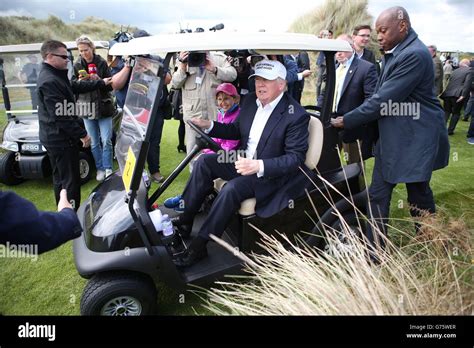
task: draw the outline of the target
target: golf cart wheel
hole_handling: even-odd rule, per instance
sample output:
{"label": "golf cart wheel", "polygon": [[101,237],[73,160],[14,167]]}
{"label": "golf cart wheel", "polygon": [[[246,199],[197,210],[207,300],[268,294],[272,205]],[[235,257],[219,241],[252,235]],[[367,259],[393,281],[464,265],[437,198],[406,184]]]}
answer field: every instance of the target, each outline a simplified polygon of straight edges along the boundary
{"label": "golf cart wheel", "polygon": [[16,185],[24,181],[20,174],[19,165],[16,159],[16,153],[9,151],[8,152],[0,154],[0,182],[6,185]]}
{"label": "golf cart wheel", "polygon": [[85,184],[90,180],[92,176],[92,172],[95,165],[92,156],[85,152],[80,151],[79,156],[79,161],[80,177],[80,181],[81,185]]}
{"label": "golf cart wheel", "polygon": [[134,273],[111,273],[97,274],[89,280],[83,292],[80,305],[81,315],[121,316],[141,316],[154,314],[156,302],[156,288],[150,279],[144,276]]}

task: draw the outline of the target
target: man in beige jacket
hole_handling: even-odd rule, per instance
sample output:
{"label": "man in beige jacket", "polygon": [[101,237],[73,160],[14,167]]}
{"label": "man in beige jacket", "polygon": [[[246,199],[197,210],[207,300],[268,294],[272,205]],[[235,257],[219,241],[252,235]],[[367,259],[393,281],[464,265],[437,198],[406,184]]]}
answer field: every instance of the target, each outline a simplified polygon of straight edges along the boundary
{"label": "man in beige jacket", "polygon": [[[224,82],[231,82],[235,80],[237,76],[237,71],[231,65],[224,54],[219,52],[207,52],[204,65],[194,67],[188,66],[189,52],[180,52],[178,59],[178,68],[172,78],[171,84],[174,89],[182,89],[182,95],[183,119],[185,122],[194,117],[200,117],[210,120],[216,120],[217,108],[215,98],[215,91],[218,85]],[[195,144],[195,138],[196,134],[186,123],[186,147],[188,154]]]}

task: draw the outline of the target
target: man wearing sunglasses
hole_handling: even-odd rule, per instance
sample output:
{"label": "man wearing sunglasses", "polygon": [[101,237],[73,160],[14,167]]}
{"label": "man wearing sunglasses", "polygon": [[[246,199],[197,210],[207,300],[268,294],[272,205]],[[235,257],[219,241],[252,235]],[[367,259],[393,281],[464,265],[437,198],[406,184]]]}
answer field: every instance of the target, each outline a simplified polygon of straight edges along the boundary
{"label": "man wearing sunglasses", "polygon": [[71,83],[68,78],[68,65],[69,59],[66,45],[60,41],[48,40],[43,43],[40,51],[43,61],[37,81],[39,132],[40,141],[47,151],[52,167],[54,191],[57,204],[59,202],[61,189],[66,189],[72,205],[76,211],[80,204],[79,143],[84,147],[90,146],[90,138],[77,115],[74,94],[92,91],[110,84],[110,79],[94,80],[78,83]]}

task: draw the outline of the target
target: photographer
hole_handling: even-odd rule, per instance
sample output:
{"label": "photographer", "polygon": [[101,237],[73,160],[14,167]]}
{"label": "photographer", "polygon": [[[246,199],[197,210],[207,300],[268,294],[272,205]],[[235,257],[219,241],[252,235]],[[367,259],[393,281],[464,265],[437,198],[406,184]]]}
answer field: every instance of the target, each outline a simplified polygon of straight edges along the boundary
{"label": "photographer", "polygon": [[[214,119],[217,112],[217,107],[215,101],[215,91],[217,86],[223,82],[231,82],[235,80],[237,76],[237,72],[227,59],[223,53],[214,52],[198,53],[180,52],[178,59],[178,68],[173,75],[171,82],[172,89],[182,89],[183,111],[183,119],[185,122],[190,119],[196,117],[201,117],[205,119]],[[186,123],[186,147],[188,154],[194,146],[196,134]]]}

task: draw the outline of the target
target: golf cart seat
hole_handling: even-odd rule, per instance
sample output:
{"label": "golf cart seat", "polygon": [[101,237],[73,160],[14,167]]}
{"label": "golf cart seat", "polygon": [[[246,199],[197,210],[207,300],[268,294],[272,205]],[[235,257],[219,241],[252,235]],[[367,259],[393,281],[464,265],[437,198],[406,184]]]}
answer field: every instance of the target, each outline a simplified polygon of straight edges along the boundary
{"label": "golf cart seat", "polygon": [[[309,136],[308,140],[309,144],[308,149],[306,154],[305,165],[311,170],[315,169],[319,161],[321,155],[323,144],[323,136],[324,132],[322,123],[318,118],[314,117],[310,117],[310,120],[308,128],[309,132]],[[256,198],[250,198],[243,201],[239,210],[239,214],[243,216],[247,216],[255,214]],[[220,191],[227,182],[224,180],[219,178],[214,181],[214,187],[217,192],[221,192]]]}

